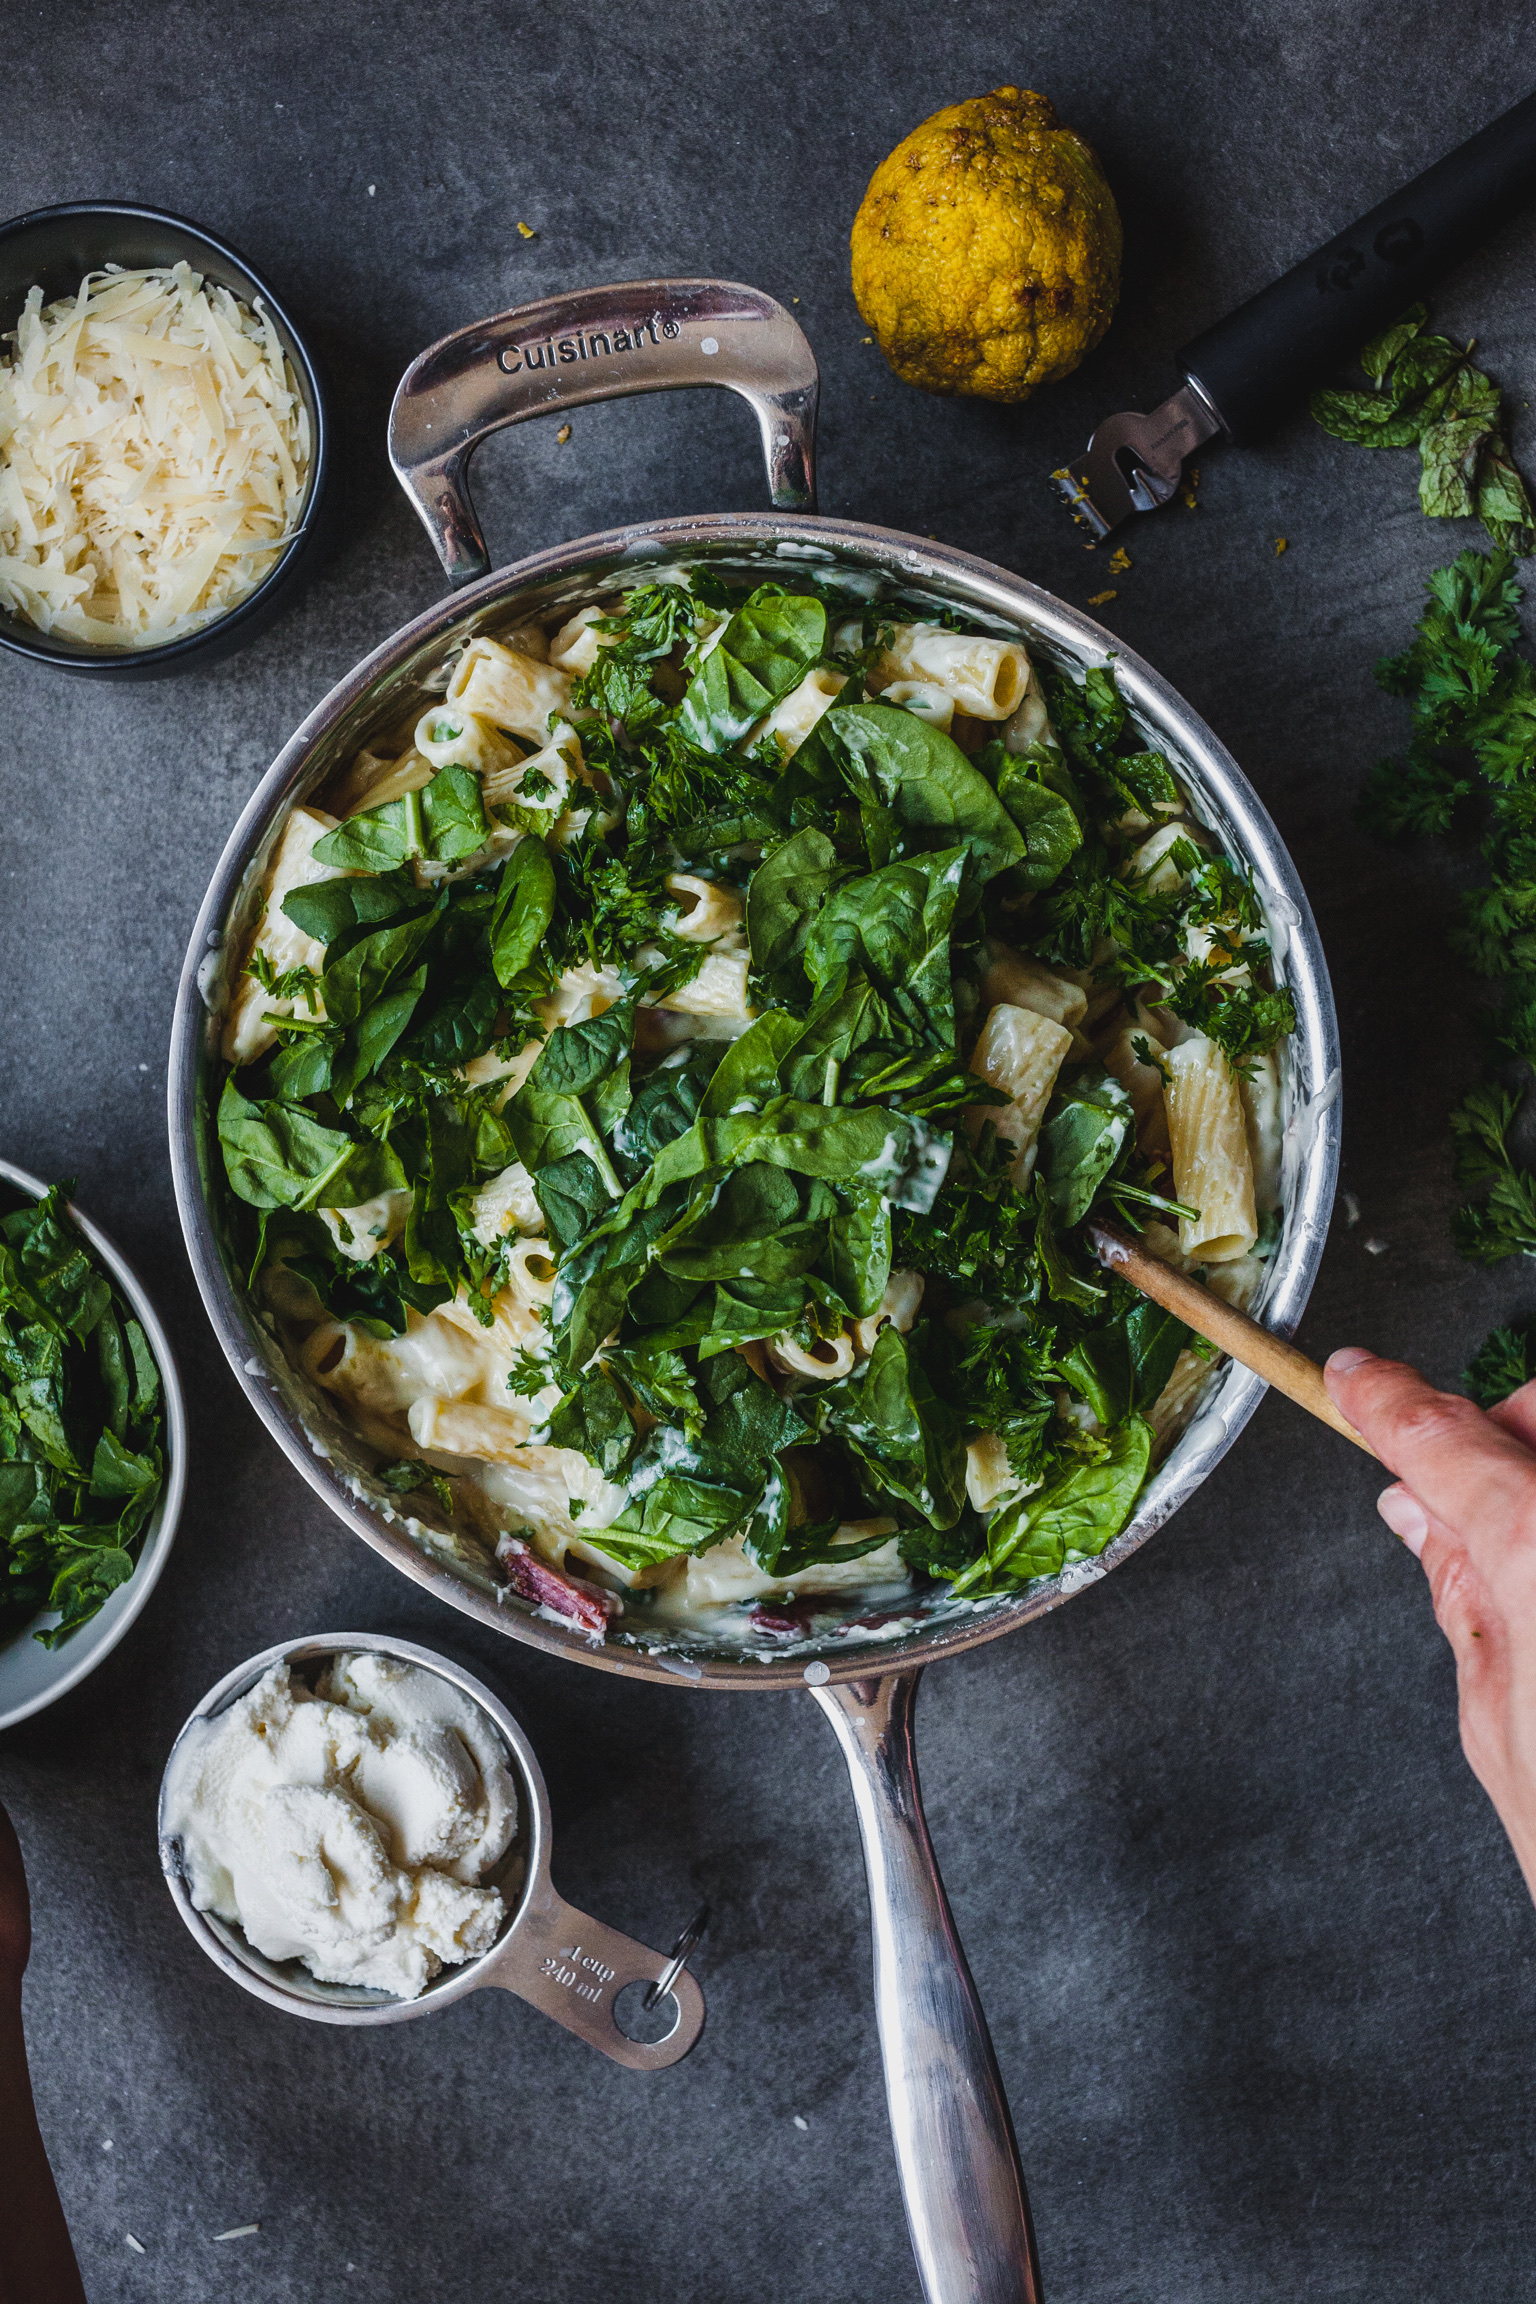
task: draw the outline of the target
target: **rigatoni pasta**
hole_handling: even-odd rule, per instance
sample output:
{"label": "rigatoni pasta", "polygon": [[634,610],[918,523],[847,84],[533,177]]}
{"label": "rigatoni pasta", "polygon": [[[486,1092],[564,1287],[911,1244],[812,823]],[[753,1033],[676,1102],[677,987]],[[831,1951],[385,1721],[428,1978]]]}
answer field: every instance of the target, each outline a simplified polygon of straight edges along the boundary
{"label": "rigatoni pasta", "polygon": [[571,680],[566,672],[486,637],[471,641],[450,677],[445,702],[502,730],[542,743],[549,731],[552,715],[569,715]]}
{"label": "rigatoni pasta", "polygon": [[917,623],[894,626],[871,669],[871,686],[878,688],[899,681],[913,681],[936,687],[954,699],[954,706],[972,717],[990,721],[1007,721],[1023,701],[1030,679],[1030,660],[1020,643],[949,631],[939,625]]}
{"label": "rigatoni pasta", "polygon": [[1221,1048],[1201,1034],[1194,1034],[1163,1057],[1166,1079],[1166,1119],[1170,1141],[1175,1195],[1199,1211],[1180,1220],[1180,1247],[1186,1258],[1212,1263],[1226,1262],[1249,1253],[1257,1238],[1257,1220],[1246,1116],[1237,1078]]}

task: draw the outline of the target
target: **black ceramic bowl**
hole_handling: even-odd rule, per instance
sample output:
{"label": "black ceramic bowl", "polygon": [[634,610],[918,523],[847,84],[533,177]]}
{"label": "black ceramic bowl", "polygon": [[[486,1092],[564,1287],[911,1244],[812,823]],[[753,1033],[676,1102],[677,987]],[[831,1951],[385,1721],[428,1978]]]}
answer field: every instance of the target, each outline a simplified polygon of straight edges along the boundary
{"label": "black ceramic bowl", "polygon": [[314,565],[331,458],[328,401],[313,357],[284,306],[267,283],[234,250],[185,219],[149,208],[117,203],[73,203],[31,212],[0,226],[0,335],[14,330],[29,288],[41,285],[45,303],[77,291],[83,275],[112,263],[126,269],[168,267],[182,260],[250,305],[260,296],[286,354],[311,421],[311,463],[299,530],[259,585],[229,612],[198,630],[152,648],[108,649],[45,633],[0,608],[0,646],[71,673],[113,679],[145,679],[205,665],[243,645],[295,598],[298,577]]}

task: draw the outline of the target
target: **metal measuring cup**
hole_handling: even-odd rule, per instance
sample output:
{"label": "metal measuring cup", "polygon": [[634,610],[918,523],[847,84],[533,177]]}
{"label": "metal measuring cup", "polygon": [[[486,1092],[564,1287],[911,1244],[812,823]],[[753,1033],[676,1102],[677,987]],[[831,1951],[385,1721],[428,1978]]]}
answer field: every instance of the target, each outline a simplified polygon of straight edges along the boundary
{"label": "metal measuring cup", "polygon": [[[550,1878],[551,1816],[546,1786],[532,1747],[518,1724],[484,1684],[442,1656],[412,1643],[367,1633],[341,1632],[278,1644],[237,1667],[204,1697],[179,1733],[162,1780],[159,1808],[160,1861],[177,1910],[199,1945],[223,1972],[248,1992],[285,2012],[325,2023],[364,2026],[391,2024],[434,2012],[484,1986],[508,1989],[627,2068],[653,2072],[677,2063],[695,2045],[704,2025],[702,1989],[677,1955],[669,1959],[570,1906],[554,1891]],[[225,1711],[276,1664],[316,1665],[341,1652],[382,1653],[436,1674],[473,1701],[493,1725],[521,1798],[512,1847],[484,1883],[500,1889],[509,1915],[493,1948],[476,1959],[441,1971],[415,2000],[398,1999],[370,1989],[319,1982],[297,1960],[275,1964],[253,1949],[239,1927],[194,1907],[185,1875],[181,1839],[165,1828],[166,1788],[177,1751],[192,1725]],[[667,2000],[676,2012],[667,2026]]]}

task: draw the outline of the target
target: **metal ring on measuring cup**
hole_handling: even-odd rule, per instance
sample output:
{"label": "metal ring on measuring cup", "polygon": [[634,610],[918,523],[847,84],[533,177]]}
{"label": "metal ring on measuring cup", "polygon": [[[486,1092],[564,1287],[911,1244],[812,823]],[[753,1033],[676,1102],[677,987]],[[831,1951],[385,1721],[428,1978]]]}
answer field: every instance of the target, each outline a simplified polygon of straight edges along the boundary
{"label": "metal ring on measuring cup", "polygon": [[[693,2048],[704,2026],[704,1994],[693,1975],[673,1960],[567,1905],[550,1880],[551,1820],[547,1789],[532,1747],[517,1722],[483,1683],[441,1655],[416,1644],[370,1633],[342,1632],[281,1643],[237,1667],[203,1698],[178,1735],[161,1782],[159,1821],[161,1867],[181,1917],[205,1953],[242,1988],[284,2012],[335,2025],[382,2025],[428,2014],[486,1985],[510,1990],[622,2065],[651,2072],[675,2064]],[[481,1708],[499,1736],[522,1797],[513,1847],[490,1877],[508,1904],[509,1916],[495,1945],[478,1959],[441,1971],[413,2001],[363,1988],[321,1983],[297,1961],[276,1964],[254,1950],[238,1927],[194,1907],[184,1870],[180,1838],[165,1829],[166,1787],[176,1750],[193,1723],[222,1713],[277,1663],[315,1664],[343,1652],[378,1652],[439,1675]],[[677,2021],[661,2040],[632,2039],[619,2023],[616,2005],[631,1986],[655,1987],[661,1979],[677,2005]]]}

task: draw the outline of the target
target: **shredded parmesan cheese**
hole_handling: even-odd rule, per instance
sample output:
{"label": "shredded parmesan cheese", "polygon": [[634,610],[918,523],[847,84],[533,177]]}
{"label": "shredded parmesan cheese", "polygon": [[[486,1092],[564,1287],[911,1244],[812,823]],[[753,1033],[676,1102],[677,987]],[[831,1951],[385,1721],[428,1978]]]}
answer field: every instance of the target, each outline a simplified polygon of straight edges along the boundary
{"label": "shredded parmesan cheese", "polygon": [[308,414],[269,316],[181,264],[169,270],[88,274],[76,295],[43,308],[41,288],[32,287],[13,336],[14,358],[0,364],[0,604],[45,632],[108,648],[150,648],[198,629],[234,608],[260,582],[297,529],[312,455]]}

